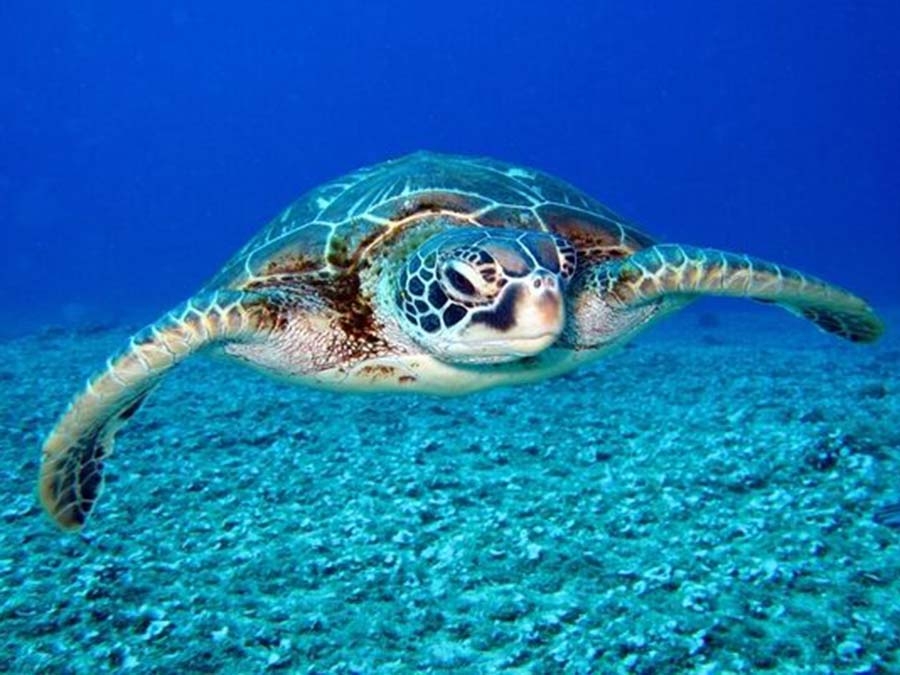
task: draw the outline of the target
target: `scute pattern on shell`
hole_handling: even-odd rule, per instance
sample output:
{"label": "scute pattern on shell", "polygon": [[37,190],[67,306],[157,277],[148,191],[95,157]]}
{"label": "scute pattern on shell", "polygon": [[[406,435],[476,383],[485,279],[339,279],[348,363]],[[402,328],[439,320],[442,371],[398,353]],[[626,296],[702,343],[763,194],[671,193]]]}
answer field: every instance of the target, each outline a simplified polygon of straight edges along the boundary
{"label": "scute pattern on shell", "polygon": [[421,152],[353,172],[312,190],[289,206],[243,247],[205,288],[246,288],[263,283],[260,278],[307,278],[321,280],[344,274],[366,259],[377,246],[406,228],[443,217],[442,225],[509,227],[555,231],[573,242],[581,259],[620,257],[650,244],[654,241],[592,198],[564,182],[535,170],[517,167],[486,158],[473,158]]}

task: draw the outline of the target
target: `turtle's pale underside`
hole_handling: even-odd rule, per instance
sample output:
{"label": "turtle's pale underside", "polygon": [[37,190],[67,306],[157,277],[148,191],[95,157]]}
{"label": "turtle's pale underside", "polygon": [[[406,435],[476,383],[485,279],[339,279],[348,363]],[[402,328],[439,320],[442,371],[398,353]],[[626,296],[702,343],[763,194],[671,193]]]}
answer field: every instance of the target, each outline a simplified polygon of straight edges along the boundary
{"label": "turtle's pale underside", "polygon": [[214,348],[270,373],[315,386],[357,391],[386,390],[460,394],[500,385],[532,382],[563,373],[603,355],[658,319],[702,295],[739,296],[777,304],[828,331],[853,342],[872,342],[882,333],[882,324],[865,302],[843,290],[790,269],[742,255],[682,245],[658,244],[596,201],[566,183],[542,173],[491,160],[419,153],[355,172],[312,191],[287,208],[243,248],[197,295],[132,337],[72,403],[44,443],[39,490],[44,506],[61,528],[79,529],[92,511],[101,490],[103,464],[112,451],[113,436],[170,368],[196,352]]}

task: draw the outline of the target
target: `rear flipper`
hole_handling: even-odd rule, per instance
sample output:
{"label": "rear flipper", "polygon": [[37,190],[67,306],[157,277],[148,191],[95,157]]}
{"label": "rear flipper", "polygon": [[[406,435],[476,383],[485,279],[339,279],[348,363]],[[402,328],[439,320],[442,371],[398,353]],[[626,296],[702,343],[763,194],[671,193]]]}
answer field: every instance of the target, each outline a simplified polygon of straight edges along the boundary
{"label": "rear flipper", "polygon": [[777,304],[797,315],[807,319],[823,330],[853,342],[872,343],[884,332],[883,323],[863,300],[837,287],[794,270],[747,256],[708,249],[668,244],[663,244],[644,249],[626,258],[600,264],[590,272],[589,283],[610,307],[623,309],[643,307],[668,297],[685,299],[702,295],[742,297]]}
{"label": "rear flipper", "polygon": [[274,325],[276,318],[264,295],[225,291],[198,296],[133,336],[124,350],[109,359],[105,370],[92,378],[84,390],[71,404],[44,443],[39,482],[40,499],[51,517],[64,529],[78,529],[85,523],[99,496],[103,485],[103,463],[112,451],[114,434],[137,410],[152,389],[170,368],[204,347],[229,341],[251,339]]}

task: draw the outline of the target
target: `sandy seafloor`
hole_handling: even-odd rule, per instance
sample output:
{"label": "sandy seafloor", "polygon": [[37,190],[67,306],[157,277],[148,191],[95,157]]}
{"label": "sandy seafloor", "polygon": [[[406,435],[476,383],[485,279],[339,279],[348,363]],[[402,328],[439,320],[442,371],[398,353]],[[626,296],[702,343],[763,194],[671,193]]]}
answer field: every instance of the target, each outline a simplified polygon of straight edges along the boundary
{"label": "sandy seafloor", "polygon": [[[698,306],[641,337],[634,346],[570,377],[456,399],[328,394],[288,385],[221,361],[196,358],[173,373],[119,436],[104,497],[82,537],[58,533],[36,505],[33,491],[41,439],[81,383],[125,339],[128,327],[70,332],[54,329],[0,343],[0,465],[5,492],[0,515],[0,671],[17,673],[366,672],[702,673],[789,672],[900,673],[900,531],[872,522],[875,508],[900,499],[900,341],[894,329],[875,348],[843,344],[775,310],[714,315]],[[888,326],[900,326],[900,312],[891,313]]]}

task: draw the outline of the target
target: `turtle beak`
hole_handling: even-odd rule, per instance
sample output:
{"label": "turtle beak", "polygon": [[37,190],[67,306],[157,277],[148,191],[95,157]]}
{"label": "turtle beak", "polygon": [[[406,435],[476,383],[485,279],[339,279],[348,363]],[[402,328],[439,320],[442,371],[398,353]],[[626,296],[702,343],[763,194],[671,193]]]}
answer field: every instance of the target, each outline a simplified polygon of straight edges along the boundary
{"label": "turtle beak", "polygon": [[527,334],[532,333],[539,335],[553,335],[555,339],[562,331],[565,317],[564,312],[564,303],[559,281],[555,274],[542,270],[530,276],[529,280],[525,283],[516,304],[516,318],[515,323],[520,332]]}
{"label": "turtle beak", "polygon": [[563,330],[565,319],[565,307],[560,281],[556,275],[544,270],[539,270],[524,278],[508,284],[504,289],[499,301],[493,308],[476,312],[460,339],[468,353],[496,361],[513,360],[537,354],[555,342]]}

